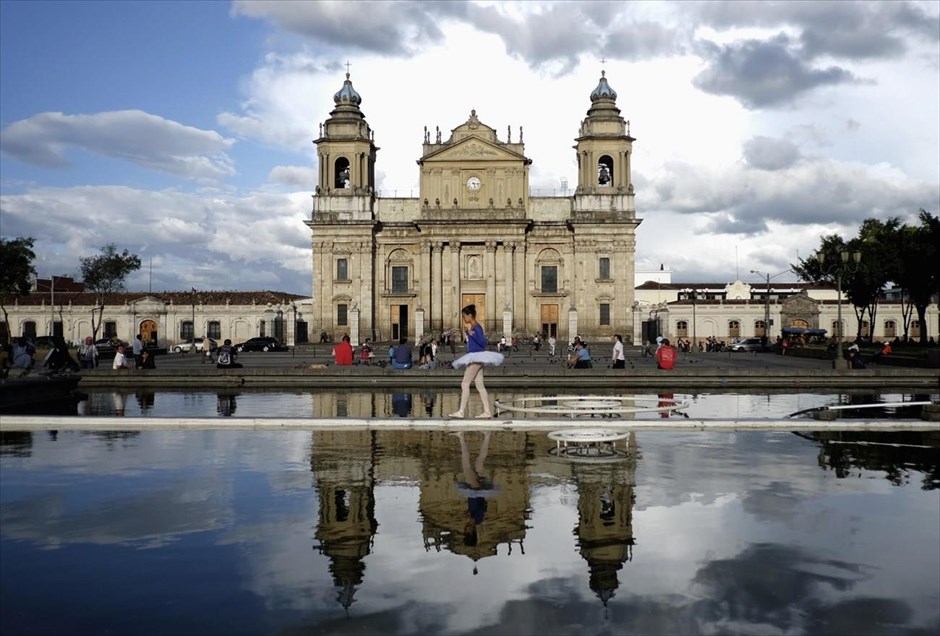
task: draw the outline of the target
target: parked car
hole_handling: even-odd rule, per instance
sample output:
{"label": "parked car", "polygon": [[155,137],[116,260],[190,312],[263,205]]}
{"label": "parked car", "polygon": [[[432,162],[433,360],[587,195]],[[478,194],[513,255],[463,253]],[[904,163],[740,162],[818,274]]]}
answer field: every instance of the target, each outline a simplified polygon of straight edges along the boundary
{"label": "parked car", "polygon": [[733,351],[742,351],[746,352],[755,351],[763,351],[767,350],[760,338],[749,338],[732,344],[730,348]]}
{"label": "parked car", "polygon": [[288,347],[282,344],[277,338],[271,337],[254,337],[242,343],[236,344],[235,348],[237,352],[264,351],[264,352],[273,351],[287,351]]}
{"label": "parked car", "polygon": [[99,353],[106,352],[115,352],[118,345],[127,345],[117,338],[102,338],[95,341],[94,345]]}
{"label": "parked car", "polygon": [[[204,353],[206,340],[202,338],[196,338],[194,339],[189,339],[183,342],[174,345],[170,347],[170,351],[177,353],[189,352],[193,350]],[[207,339],[209,346],[209,351],[213,351],[217,349],[218,345],[216,341],[210,338],[211,339]]]}

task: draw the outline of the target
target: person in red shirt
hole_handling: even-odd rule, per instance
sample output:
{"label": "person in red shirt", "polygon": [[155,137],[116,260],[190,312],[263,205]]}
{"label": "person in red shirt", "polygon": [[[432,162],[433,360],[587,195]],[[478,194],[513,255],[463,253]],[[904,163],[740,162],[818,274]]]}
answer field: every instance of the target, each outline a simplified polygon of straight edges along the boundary
{"label": "person in red shirt", "polygon": [[677,349],[671,345],[668,339],[664,339],[655,356],[657,360],[657,366],[659,369],[670,370],[674,368],[678,355]]}
{"label": "person in red shirt", "polygon": [[348,335],[344,335],[341,342],[334,346],[333,353],[336,366],[337,365],[352,365],[353,361],[353,351],[350,343],[350,339]]}

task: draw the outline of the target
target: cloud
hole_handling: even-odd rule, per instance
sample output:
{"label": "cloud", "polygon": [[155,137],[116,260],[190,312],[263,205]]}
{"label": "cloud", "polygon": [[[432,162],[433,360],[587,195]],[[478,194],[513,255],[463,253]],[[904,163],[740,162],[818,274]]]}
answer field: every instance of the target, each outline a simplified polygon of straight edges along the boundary
{"label": "cloud", "polygon": [[[174,190],[147,190],[118,186],[86,186],[70,188],[38,188],[24,194],[3,195],[0,200],[5,236],[31,235],[37,239],[36,252],[42,255],[39,270],[66,274],[78,270],[78,257],[94,253],[101,246],[112,242],[146,259],[152,254],[156,260],[153,275],[153,289],[207,288],[241,290],[273,289],[295,293],[309,293],[310,280],[310,234],[303,222],[310,214],[309,192],[284,194],[261,192],[242,194],[211,190],[186,193]],[[128,279],[128,289],[147,289],[149,272],[138,272]]]}
{"label": "cloud", "polygon": [[819,87],[842,84],[857,81],[854,75],[845,69],[835,66],[824,69],[811,68],[792,50],[788,36],[780,34],[768,41],[746,40],[726,45],[719,45],[702,41],[699,49],[709,66],[693,79],[693,84],[707,93],[732,96],[749,109],[773,108],[787,105],[797,101],[806,93]]}
{"label": "cloud", "polygon": [[317,179],[317,171],[312,167],[290,166],[277,166],[271,170],[268,176],[268,181],[274,183],[310,190],[316,185]]}
{"label": "cloud", "polygon": [[12,123],[0,133],[0,147],[3,153],[22,162],[46,168],[66,168],[72,165],[65,154],[70,147],[97,155],[125,160],[138,165],[189,179],[221,179],[235,174],[233,163],[225,153],[234,144],[233,140],[224,138],[216,132],[197,129],[138,110],[124,110],[85,115],[67,115],[60,112],[46,112]]}
{"label": "cloud", "polygon": [[243,1],[232,4],[232,15],[264,19],[285,31],[346,50],[352,47],[371,52],[408,57],[429,44],[435,44],[444,39],[436,13],[447,11],[447,3],[391,2],[315,2]]}
{"label": "cloud", "polygon": [[797,146],[788,140],[757,136],[744,142],[743,147],[745,160],[753,167],[764,170],[778,170],[790,167],[800,158],[800,152]]}
{"label": "cloud", "polygon": [[908,50],[911,37],[928,42],[936,42],[940,37],[940,16],[927,14],[923,5],[905,1],[883,2],[785,2],[739,1],[735,2],[705,2],[692,5],[701,23],[720,29],[755,27],[779,29],[783,24],[795,29],[803,46],[802,54],[808,58],[827,56],[854,60],[897,58]]}

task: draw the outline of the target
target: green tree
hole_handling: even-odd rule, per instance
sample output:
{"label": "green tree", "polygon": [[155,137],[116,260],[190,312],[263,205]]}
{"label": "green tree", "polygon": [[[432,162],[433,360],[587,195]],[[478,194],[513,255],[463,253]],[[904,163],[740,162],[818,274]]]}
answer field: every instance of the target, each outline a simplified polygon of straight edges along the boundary
{"label": "green tree", "polygon": [[0,310],[2,310],[4,323],[8,326],[4,335],[4,344],[9,342],[11,332],[8,313],[6,305],[13,301],[16,297],[28,295],[31,288],[31,276],[35,271],[32,263],[35,259],[34,246],[34,238],[18,238],[10,240],[0,237]]}
{"label": "green tree", "polygon": [[[99,329],[102,323],[107,295],[124,290],[124,283],[127,276],[141,267],[141,259],[125,249],[122,253],[118,253],[115,244],[108,244],[101,248],[98,255],[80,258],[82,276],[85,287],[96,294],[96,306],[92,313],[92,327],[93,337],[97,339]],[[97,322],[94,312],[98,311]]]}
{"label": "green tree", "polygon": [[926,311],[934,295],[940,294],[940,275],[938,271],[940,235],[940,219],[921,208],[919,212],[920,226],[905,226],[902,230],[898,243],[899,261],[897,283],[902,289],[906,304],[904,318],[904,332],[907,336],[912,307],[917,311],[920,328],[920,342],[925,345],[928,341],[928,327],[926,319]]}

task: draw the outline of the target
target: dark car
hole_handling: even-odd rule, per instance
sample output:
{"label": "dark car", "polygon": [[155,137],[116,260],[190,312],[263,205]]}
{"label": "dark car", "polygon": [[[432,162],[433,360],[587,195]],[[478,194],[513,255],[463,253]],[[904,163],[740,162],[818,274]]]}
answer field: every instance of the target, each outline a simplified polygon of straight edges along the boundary
{"label": "dark car", "polygon": [[254,337],[242,343],[236,344],[235,348],[237,352],[264,351],[264,352],[275,351],[285,351],[289,350],[286,346],[281,344],[279,340],[273,337]]}
{"label": "dark car", "polygon": [[115,352],[118,345],[125,345],[127,344],[116,338],[102,338],[95,341],[94,345],[99,353],[106,352]]}

